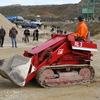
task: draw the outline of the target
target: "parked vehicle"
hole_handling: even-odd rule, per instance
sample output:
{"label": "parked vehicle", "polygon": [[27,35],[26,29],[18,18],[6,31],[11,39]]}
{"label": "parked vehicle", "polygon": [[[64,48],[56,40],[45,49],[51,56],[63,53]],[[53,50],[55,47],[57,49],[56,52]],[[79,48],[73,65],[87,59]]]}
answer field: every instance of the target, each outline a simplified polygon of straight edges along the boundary
{"label": "parked vehicle", "polygon": [[38,21],[31,21],[31,23],[33,23],[37,25],[37,26],[41,26],[42,24],[42,22]]}
{"label": "parked vehicle", "polygon": [[95,71],[93,67],[90,64],[91,60],[92,62],[91,57],[94,55],[90,52],[93,51],[97,51],[97,44],[95,44],[91,41],[87,40],[86,42],[75,41],[74,36],[70,35],[64,35],[56,34],[52,34],[50,39],[44,43],[38,46],[37,46],[30,50],[23,53],[23,56],[19,55],[13,55],[11,58],[5,59],[0,60],[0,75],[7,79],[8,79],[14,83],[19,86],[25,86],[25,84],[34,78],[35,78],[38,84],[43,87],[53,87],[61,85],[72,84],[78,84],[82,85],[83,84],[87,84],[91,83],[94,79],[95,75]]}
{"label": "parked vehicle", "polygon": [[22,27],[23,28],[29,27],[32,28],[36,28],[38,26],[36,24],[32,23],[24,23],[20,24]]}
{"label": "parked vehicle", "polygon": [[19,21],[22,22],[24,21],[24,18],[21,16],[14,16],[10,17],[6,17],[9,21],[13,22],[13,23],[18,21],[19,23]]}

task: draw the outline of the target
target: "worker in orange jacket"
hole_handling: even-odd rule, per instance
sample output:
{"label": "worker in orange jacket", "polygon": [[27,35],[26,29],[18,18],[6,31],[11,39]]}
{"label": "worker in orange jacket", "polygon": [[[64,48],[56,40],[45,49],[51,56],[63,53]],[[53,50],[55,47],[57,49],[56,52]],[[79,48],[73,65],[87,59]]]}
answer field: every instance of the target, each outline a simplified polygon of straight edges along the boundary
{"label": "worker in orange jacket", "polygon": [[75,35],[75,40],[79,41],[84,42],[87,40],[88,31],[88,27],[86,25],[83,20],[85,19],[81,16],[79,16],[78,19],[79,23],[78,24],[80,25],[78,25],[76,33],[71,33],[74,37]]}

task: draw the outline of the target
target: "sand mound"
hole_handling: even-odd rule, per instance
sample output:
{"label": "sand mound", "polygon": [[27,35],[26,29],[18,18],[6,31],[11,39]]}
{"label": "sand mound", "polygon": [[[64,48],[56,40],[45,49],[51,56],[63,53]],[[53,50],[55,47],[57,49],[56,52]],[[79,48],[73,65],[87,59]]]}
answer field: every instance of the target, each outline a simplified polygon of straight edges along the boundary
{"label": "sand mound", "polygon": [[8,42],[12,42],[11,41],[9,37],[9,31],[13,26],[17,29],[19,34],[18,34],[17,38],[18,36],[17,40],[20,42],[22,37],[22,33],[21,35],[22,31],[21,30],[17,28],[15,24],[11,23],[8,19],[4,18],[6,17],[1,14],[0,15],[0,27],[3,26],[6,31],[5,42],[10,43]]}

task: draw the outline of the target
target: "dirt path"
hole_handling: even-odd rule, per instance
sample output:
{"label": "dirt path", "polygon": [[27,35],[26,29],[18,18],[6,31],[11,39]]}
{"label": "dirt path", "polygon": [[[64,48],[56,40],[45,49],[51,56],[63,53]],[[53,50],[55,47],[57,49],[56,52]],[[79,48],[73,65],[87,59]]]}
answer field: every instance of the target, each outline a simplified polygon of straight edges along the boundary
{"label": "dirt path", "polygon": [[[97,43],[98,43],[98,50],[97,52],[93,52],[94,56],[93,58],[93,62],[91,64],[94,68],[96,73],[96,77],[94,82],[90,84],[86,85],[68,85],[65,87],[48,88],[42,88],[34,81],[29,82],[23,87],[19,87],[12,83],[8,80],[5,79],[0,76],[0,100],[100,100],[100,66],[99,68],[100,62],[100,56],[99,58],[100,52],[100,47],[99,45],[100,41],[98,40],[93,39],[94,42]],[[13,54],[15,53],[16,54],[22,55],[25,49],[26,50],[30,50],[35,42],[33,44],[29,45],[30,44],[20,43],[18,46],[18,48],[11,48],[10,44],[6,44],[5,43],[4,48],[0,48],[0,59],[7,58],[8,58]]]}

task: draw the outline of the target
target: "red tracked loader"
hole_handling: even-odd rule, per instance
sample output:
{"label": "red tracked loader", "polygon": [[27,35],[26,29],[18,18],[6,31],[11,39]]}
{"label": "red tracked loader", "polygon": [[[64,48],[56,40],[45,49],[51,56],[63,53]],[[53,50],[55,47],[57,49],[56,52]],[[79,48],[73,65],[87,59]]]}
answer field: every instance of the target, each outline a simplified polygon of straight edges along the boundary
{"label": "red tracked loader", "polygon": [[73,36],[71,35],[64,35],[52,34],[51,39],[50,39],[41,45],[36,47],[29,51],[25,51],[23,55],[24,56],[18,55],[14,55],[10,58],[1,60],[0,63],[0,75],[10,80],[17,85],[22,86],[23,86],[32,79],[35,78],[36,78],[37,83],[43,87],[52,87],[60,85],[69,84],[87,84],[92,82],[95,76],[95,72],[92,66],[90,66],[91,56],[93,56],[94,55],[90,52],[93,51],[97,51],[97,45],[95,44],[91,41],[82,42],[78,41],[75,41]]}

